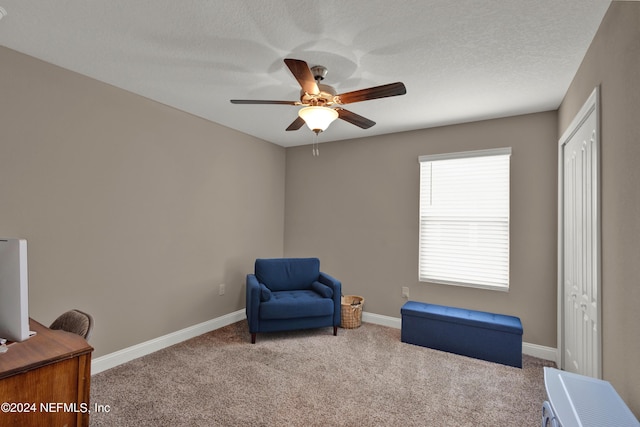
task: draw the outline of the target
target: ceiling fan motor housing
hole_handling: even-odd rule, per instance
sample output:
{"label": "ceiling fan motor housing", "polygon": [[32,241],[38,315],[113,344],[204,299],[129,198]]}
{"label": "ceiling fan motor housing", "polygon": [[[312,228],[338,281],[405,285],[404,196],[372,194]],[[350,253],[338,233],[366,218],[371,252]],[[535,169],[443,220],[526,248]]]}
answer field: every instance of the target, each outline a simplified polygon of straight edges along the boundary
{"label": "ceiling fan motor housing", "polygon": [[328,71],[326,67],[319,65],[317,65],[309,68],[315,80],[319,90],[318,94],[308,94],[302,89],[300,93],[300,102],[305,105],[314,106],[329,106],[334,104],[334,98],[337,93],[333,87],[319,83],[326,77]]}
{"label": "ceiling fan motor housing", "polygon": [[336,90],[331,86],[318,83],[319,93],[315,94],[309,94],[302,90],[301,91],[300,102],[305,105],[318,106],[329,106],[335,104],[334,98],[337,94]]}

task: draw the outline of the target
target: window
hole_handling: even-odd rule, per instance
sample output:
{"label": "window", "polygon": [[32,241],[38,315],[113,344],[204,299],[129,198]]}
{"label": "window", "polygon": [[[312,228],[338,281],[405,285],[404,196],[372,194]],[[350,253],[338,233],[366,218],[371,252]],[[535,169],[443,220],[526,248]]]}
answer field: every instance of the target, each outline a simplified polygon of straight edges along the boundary
{"label": "window", "polygon": [[487,150],[437,155],[420,156],[420,225],[419,248],[419,277],[420,281],[509,291],[509,212],[510,148]]}

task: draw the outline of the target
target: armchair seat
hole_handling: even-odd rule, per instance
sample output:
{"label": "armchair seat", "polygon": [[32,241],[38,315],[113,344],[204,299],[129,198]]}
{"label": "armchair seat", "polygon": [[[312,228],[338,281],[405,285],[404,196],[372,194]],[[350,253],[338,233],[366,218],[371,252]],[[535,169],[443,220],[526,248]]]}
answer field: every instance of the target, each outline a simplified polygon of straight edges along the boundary
{"label": "armchair seat", "polygon": [[328,327],[333,327],[333,333],[337,336],[337,329],[341,321],[341,282],[327,274],[320,271],[320,261],[316,258],[280,258],[276,259],[257,259],[255,263],[255,272],[246,276],[246,313],[252,343],[255,343],[257,333]]}
{"label": "armchair seat", "polygon": [[312,290],[294,290],[292,291],[283,291],[273,292],[270,300],[262,303],[260,306],[260,319],[287,319],[322,316],[333,316],[334,308],[333,300],[322,296]]}

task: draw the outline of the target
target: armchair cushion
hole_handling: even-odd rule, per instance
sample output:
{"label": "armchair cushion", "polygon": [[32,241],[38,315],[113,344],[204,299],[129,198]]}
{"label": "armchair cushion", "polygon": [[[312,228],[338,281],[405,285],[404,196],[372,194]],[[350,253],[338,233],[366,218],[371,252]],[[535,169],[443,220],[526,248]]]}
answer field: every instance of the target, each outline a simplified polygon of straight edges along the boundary
{"label": "armchair cushion", "polygon": [[290,319],[305,318],[321,316],[331,316],[334,312],[334,303],[332,299],[323,297],[311,290],[300,290],[298,291],[282,291],[272,292],[272,298],[268,301],[264,302],[260,304],[260,319]]}
{"label": "armchair cushion", "polygon": [[265,302],[270,300],[272,296],[271,290],[268,288],[262,283],[260,283],[260,301]]}
{"label": "armchair cushion", "polygon": [[332,298],[333,296],[333,290],[329,287],[317,281],[314,281],[311,286],[312,290],[319,294],[324,298]]}
{"label": "armchair cushion", "polygon": [[320,263],[318,258],[303,258],[293,259],[284,258],[280,259],[257,259],[255,263],[255,274],[259,282],[265,284],[272,292],[290,290],[310,289],[311,284],[318,279],[320,272]]}

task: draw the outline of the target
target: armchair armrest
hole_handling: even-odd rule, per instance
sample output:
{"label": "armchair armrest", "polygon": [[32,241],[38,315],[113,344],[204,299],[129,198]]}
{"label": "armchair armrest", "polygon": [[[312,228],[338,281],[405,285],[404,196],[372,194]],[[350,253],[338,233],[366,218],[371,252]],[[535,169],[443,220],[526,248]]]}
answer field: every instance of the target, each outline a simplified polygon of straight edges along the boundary
{"label": "armchair armrest", "polygon": [[248,321],[250,333],[255,333],[258,329],[258,318],[260,299],[260,285],[257,277],[253,274],[248,274],[246,278],[246,314]]}
{"label": "armchair armrest", "polygon": [[318,281],[333,289],[334,314],[333,325],[338,327],[341,323],[341,298],[342,294],[341,287],[341,282],[326,273],[320,272]]}
{"label": "armchair armrest", "polygon": [[338,280],[327,274],[321,271],[319,277],[318,281],[330,287],[331,287],[334,292],[334,296],[336,292],[341,296],[341,282]]}

